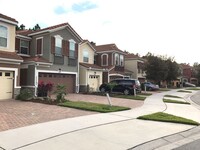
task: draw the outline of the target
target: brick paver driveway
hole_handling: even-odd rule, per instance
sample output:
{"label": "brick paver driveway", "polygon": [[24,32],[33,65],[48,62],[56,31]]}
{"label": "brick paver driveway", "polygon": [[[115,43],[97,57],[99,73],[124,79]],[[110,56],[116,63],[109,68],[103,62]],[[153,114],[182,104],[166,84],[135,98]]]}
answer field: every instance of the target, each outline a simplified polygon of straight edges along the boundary
{"label": "brick paver driveway", "polygon": [[97,112],[84,111],[70,108],[69,108],[52,105],[42,104],[38,103],[28,102],[13,100],[8,100],[4,101],[0,101],[0,131],[2,131],[10,129],[17,128],[34,124],[55,120],[73,117],[79,116],[93,114]]}
{"label": "brick paver driveway", "polygon": [[[0,131],[17,128],[34,124],[46,122],[50,121],[55,120],[63,119],[72,117],[94,114],[98,112],[84,111],[80,110],[71,108],[57,106],[55,105],[50,105],[31,102],[20,101],[14,100],[6,100],[4,101],[0,101]],[[68,94],[66,97],[67,99],[77,101],[86,101],[98,103],[108,104],[107,98],[103,96],[88,95],[82,94]],[[112,103],[113,105],[124,106],[133,108],[138,107],[143,105],[143,101],[137,101],[125,99],[117,98],[111,98]]]}

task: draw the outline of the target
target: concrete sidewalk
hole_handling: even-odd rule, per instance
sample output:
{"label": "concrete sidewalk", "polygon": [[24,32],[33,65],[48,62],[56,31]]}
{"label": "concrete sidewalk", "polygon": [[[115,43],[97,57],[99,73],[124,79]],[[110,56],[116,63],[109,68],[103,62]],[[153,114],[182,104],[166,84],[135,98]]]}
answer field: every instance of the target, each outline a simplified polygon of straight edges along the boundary
{"label": "concrete sidewalk", "polygon": [[[73,150],[99,150],[97,149],[112,150],[110,149],[120,150],[129,149],[143,143],[166,136],[187,130],[192,128],[195,126],[187,125],[149,121],[137,120],[136,118],[139,116],[156,112],[165,111],[165,112],[191,119],[200,122],[200,111],[191,105],[187,106],[183,105],[173,104],[174,106],[163,103],[162,99],[164,95],[169,94],[180,96],[185,98],[195,93],[195,90],[192,94],[176,92],[176,90],[172,90],[172,91],[155,94],[147,98],[144,103],[145,104],[141,107],[126,111],[104,114],[96,114],[92,115],[66,119],[44,123],[16,129],[0,132],[0,147],[7,150],[15,149],[24,150],[41,150],[45,149],[52,150],[64,150],[68,149]],[[181,109],[181,105],[185,109],[189,109],[190,113],[186,110]]]}

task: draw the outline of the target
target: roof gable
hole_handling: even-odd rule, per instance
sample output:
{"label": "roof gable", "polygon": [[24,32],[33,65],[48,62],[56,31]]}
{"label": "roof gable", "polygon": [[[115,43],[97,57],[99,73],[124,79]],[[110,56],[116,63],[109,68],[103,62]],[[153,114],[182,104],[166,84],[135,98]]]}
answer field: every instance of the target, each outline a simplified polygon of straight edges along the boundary
{"label": "roof gable", "polygon": [[108,44],[95,46],[96,52],[97,50],[97,53],[105,52],[114,51],[122,53],[125,53],[117,47],[116,44],[112,43],[113,44]]}
{"label": "roof gable", "polygon": [[8,16],[4,15],[0,13],[0,21],[2,21],[16,25],[18,24],[18,20],[17,22],[15,19]]}

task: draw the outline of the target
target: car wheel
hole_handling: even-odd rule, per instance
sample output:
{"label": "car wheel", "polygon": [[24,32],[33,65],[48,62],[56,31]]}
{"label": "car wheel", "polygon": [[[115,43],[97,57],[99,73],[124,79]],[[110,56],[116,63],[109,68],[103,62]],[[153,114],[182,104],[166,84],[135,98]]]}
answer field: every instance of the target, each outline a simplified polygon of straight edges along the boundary
{"label": "car wheel", "polygon": [[124,95],[129,95],[130,94],[130,90],[129,89],[125,89],[124,91]]}
{"label": "car wheel", "polygon": [[101,88],[100,92],[101,91],[103,93],[107,92],[106,91],[105,88]]}
{"label": "car wheel", "polygon": [[152,88],[151,87],[147,90],[152,91]]}

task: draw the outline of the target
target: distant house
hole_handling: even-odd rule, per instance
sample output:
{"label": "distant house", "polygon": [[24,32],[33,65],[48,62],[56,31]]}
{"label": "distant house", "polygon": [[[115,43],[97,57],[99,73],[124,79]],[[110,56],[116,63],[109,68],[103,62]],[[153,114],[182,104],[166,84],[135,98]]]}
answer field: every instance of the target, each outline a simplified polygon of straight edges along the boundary
{"label": "distant house", "polygon": [[188,64],[182,63],[181,65],[180,63],[181,75],[181,81],[183,82],[187,82],[197,85],[198,84],[198,80],[199,79],[195,78],[194,73],[194,68]]}
{"label": "distant house", "polygon": [[103,83],[107,83],[112,80],[116,78],[124,78],[125,74],[124,65],[125,65],[124,60],[125,53],[116,46],[116,44],[107,44],[103,45],[94,45],[94,47],[96,51],[97,54],[95,58],[95,63],[100,66],[104,69],[103,76]]}
{"label": "distant house", "polygon": [[97,91],[99,90],[99,86],[102,84],[103,68],[95,64],[94,63],[94,58],[96,54],[96,50],[95,49],[92,45],[88,40],[84,40],[80,45],[79,54],[79,82],[80,92]]}
{"label": "distant house", "polygon": [[24,61],[21,66],[20,71],[21,69],[21,81],[20,83],[22,87],[32,89],[37,96],[37,90],[39,82],[41,81],[45,83],[51,82],[54,86],[54,91],[57,84],[64,84],[67,88],[66,92],[71,93],[78,92],[78,70],[79,66],[78,59],[78,53],[79,45],[83,40],[76,32],[68,23],[61,24],[34,31],[26,30],[18,31],[16,35],[16,50],[18,53],[18,55],[22,57]]}
{"label": "distant house", "polygon": [[2,14],[0,14],[0,100],[5,99],[9,99],[13,98],[18,94],[19,94],[21,86],[19,85],[20,81],[20,65],[23,61],[23,59],[15,53],[15,34],[16,30],[15,28],[18,23],[15,19]]}
{"label": "distant house", "polygon": [[144,82],[146,79],[145,75],[146,77],[146,75],[144,71],[144,64],[145,60],[137,55],[132,54],[128,54],[126,55],[125,56],[125,67],[127,74],[130,74],[130,70],[132,72],[131,77],[132,78],[137,79],[141,82]]}

